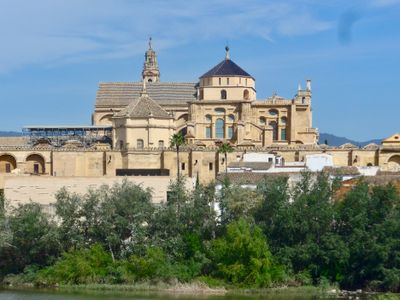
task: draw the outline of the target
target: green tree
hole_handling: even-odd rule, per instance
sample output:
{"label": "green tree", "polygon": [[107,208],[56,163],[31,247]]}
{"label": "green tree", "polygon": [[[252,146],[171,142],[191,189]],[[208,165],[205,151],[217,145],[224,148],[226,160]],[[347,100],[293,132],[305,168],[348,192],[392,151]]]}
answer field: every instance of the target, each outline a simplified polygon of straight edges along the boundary
{"label": "green tree", "polygon": [[234,150],[231,144],[227,142],[226,142],[224,143],[223,143],[219,146],[218,153],[220,153],[224,155],[225,167],[225,174],[227,174],[228,162],[228,157],[227,159],[228,153],[232,153]]}
{"label": "green tree", "polygon": [[180,147],[184,145],[185,143],[185,139],[181,132],[174,134],[170,139],[170,143],[171,147],[175,147],[176,148],[177,158],[177,176],[179,179],[180,175],[180,155],[179,157],[180,151]]}
{"label": "green tree", "polygon": [[316,284],[322,277],[326,277],[333,281],[342,276],[348,253],[344,244],[339,235],[335,233],[334,227],[336,215],[335,204],[333,200],[333,196],[336,189],[336,181],[332,182],[326,174],[320,173],[316,175],[309,173],[303,173],[301,179],[292,190],[288,188],[287,178],[266,179],[258,185],[258,191],[263,194],[263,202],[255,216],[256,223],[262,227],[270,243],[273,253],[286,268],[295,273],[305,273],[310,275]]}
{"label": "green tree", "polygon": [[261,194],[260,194],[255,190],[248,188],[244,188],[240,186],[236,185],[224,185],[221,191],[221,196],[219,197],[219,201],[221,213],[221,224],[224,225],[228,224],[231,222],[239,220],[241,218],[245,219],[248,221],[253,222],[254,216],[255,213],[261,204],[263,199]]}
{"label": "green tree", "polygon": [[96,190],[90,190],[84,195],[79,195],[71,193],[64,189],[57,193],[56,212],[60,219],[60,224],[59,228],[60,234],[65,240],[64,247],[65,251],[71,248],[77,249],[89,245],[99,243],[109,250],[112,257],[124,257],[136,251],[144,253],[147,236],[148,227],[154,208],[151,202],[151,190],[147,189],[143,189],[140,185],[136,185],[125,180],[120,184],[116,184],[111,187],[103,186]]}
{"label": "green tree", "polygon": [[[11,240],[12,242],[12,233],[9,226],[9,219],[7,214],[6,213],[5,205],[5,201],[4,197],[2,193],[0,193],[0,249],[5,249],[9,247],[12,247]],[[0,271],[0,275],[1,277],[1,273]]]}
{"label": "green tree", "polygon": [[346,243],[350,255],[345,272],[346,276],[341,281],[342,286],[346,288],[365,288],[376,290],[400,292],[400,234],[400,201],[399,194],[395,187],[391,185],[385,186],[378,186],[371,189],[365,182],[360,181],[345,197],[339,205],[338,232]]}
{"label": "green tree", "polygon": [[29,204],[20,205],[12,210],[7,221],[11,234],[9,240],[0,247],[0,269],[3,274],[12,273],[17,273],[22,272],[27,266],[35,266],[40,267],[48,265],[54,262],[61,252],[61,248],[59,238],[56,229],[56,224],[50,220],[49,216],[43,212],[41,206],[35,203],[27,203]]}
{"label": "green tree", "polygon": [[263,196],[261,202],[254,213],[255,223],[262,228],[269,240],[272,251],[275,251],[284,244],[286,240],[286,236],[283,236],[281,230],[284,228],[288,218],[288,209],[291,204],[290,191],[288,181],[288,177],[284,176],[277,177],[266,177],[258,184],[257,189],[258,193]]}
{"label": "green tree", "polygon": [[215,267],[215,275],[222,278],[228,282],[239,286],[260,287],[268,287],[283,277],[283,273],[282,268],[275,263],[264,235],[258,226],[251,225],[243,219],[232,223],[227,226],[226,234],[212,242],[211,252],[212,260]]}

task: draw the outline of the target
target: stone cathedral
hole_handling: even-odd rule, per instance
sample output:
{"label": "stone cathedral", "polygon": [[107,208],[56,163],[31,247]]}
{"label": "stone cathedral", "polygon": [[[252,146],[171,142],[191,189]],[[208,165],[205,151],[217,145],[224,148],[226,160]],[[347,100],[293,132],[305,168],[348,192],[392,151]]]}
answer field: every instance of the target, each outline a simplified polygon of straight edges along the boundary
{"label": "stone cathedral", "polygon": [[232,60],[227,46],[224,60],[199,77],[199,82],[172,83],[162,82],[157,61],[157,56],[150,43],[146,53],[142,74],[143,82],[129,83],[101,83],[98,91],[93,119],[93,125],[113,125],[113,145],[115,149],[164,147],[168,145],[169,137],[175,132],[183,132],[188,145],[212,146],[221,141],[228,141],[234,145],[246,147],[263,147],[273,145],[316,145],[318,137],[318,130],[312,127],[311,92],[311,81],[307,80],[306,89],[299,88],[296,95],[290,100],[276,95],[266,99],[256,99],[256,80]]}

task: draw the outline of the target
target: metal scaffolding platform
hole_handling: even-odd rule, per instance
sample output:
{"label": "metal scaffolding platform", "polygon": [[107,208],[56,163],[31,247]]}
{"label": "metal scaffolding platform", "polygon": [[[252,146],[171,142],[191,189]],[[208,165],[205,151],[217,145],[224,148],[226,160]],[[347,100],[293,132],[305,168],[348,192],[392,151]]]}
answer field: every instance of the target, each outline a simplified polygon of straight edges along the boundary
{"label": "metal scaffolding platform", "polygon": [[112,145],[112,126],[26,126],[22,128],[23,135],[27,137],[29,145],[34,146],[40,144],[48,144],[57,147],[62,147],[68,142],[80,142],[83,147],[89,147],[96,143],[107,143]]}

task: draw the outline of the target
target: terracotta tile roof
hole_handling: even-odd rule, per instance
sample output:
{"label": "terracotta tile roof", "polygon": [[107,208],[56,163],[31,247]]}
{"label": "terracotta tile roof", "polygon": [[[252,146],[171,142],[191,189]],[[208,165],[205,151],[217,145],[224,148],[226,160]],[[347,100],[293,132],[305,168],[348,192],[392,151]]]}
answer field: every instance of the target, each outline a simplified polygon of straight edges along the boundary
{"label": "terracotta tile roof", "polygon": [[264,178],[268,178],[287,177],[291,174],[287,173],[265,173],[245,172],[232,172],[227,174],[223,173],[218,174],[216,180],[220,182],[224,181],[225,176],[228,176],[229,179],[232,184],[255,184],[255,185],[262,181]]}
{"label": "terracotta tile roof", "polygon": [[[96,107],[123,107],[128,105],[132,101],[140,96],[140,92],[143,86],[142,82],[111,82],[107,83],[100,83],[99,86],[96,97]],[[153,100],[162,105],[186,104],[186,102],[196,100],[196,83],[187,82],[183,83],[178,83],[158,82],[156,83],[146,83],[146,88],[149,95]]]}
{"label": "terracotta tile roof", "polygon": [[172,118],[160,105],[150,98],[148,94],[144,93],[138,98],[134,100],[125,108],[116,114],[115,117],[144,118],[152,117],[157,118]]}
{"label": "terracotta tile roof", "polygon": [[345,167],[325,167],[324,166],[323,171],[331,175],[335,176],[354,175],[360,175],[360,173],[356,166],[347,166]]}
{"label": "terracotta tile roof", "polygon": [[368,176],[355,178],[344,181],[343,182],[343,186],[353,186],[359,182],[360,180],[369,184],[374,185],[386,185],[390,183],[396,185],[396,187],[400,187],[400,175],[398,174],[396,175],[384,175]]}

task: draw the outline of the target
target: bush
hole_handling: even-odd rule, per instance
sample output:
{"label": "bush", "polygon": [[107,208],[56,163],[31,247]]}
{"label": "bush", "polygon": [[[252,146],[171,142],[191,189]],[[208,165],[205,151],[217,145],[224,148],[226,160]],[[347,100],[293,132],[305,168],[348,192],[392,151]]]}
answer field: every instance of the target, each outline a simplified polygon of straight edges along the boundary
{"label": "bush", "polygon": [[82,249],[63,254],[61,259],[52,266],[41,270],[38,274],[37,281],[44,282],[50,284],[62,283],[65,284],[78,284],[101,283],[107,282],[107,277],[111,275],[109,270],[114,270],[114,263],[110,254],[103,249],[100,245],[95,245],[88,249]]}

